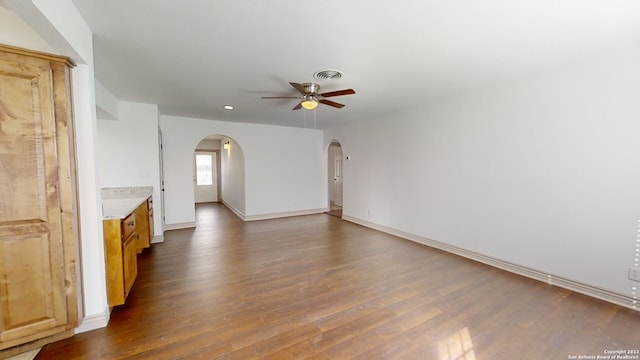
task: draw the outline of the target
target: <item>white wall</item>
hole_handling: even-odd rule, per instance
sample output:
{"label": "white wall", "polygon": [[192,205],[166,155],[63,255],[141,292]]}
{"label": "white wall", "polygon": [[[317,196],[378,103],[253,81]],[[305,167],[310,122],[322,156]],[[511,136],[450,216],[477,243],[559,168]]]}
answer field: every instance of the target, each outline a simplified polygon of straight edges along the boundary
{"label": "white wall", "polygon": [[244,215],[246,214],[245,181],[245,163],[243,151],[237,142],[230,138],[223,138],[222,143],[229,142],[229,149],[222,149],[221,154],[221,198],[223,202],[237,213]]}
{"label": "white wall", "polygon": [[221,140],[205,139],[198,144],[196,148],[197,150],[208,151],[220,150],[221,148]]}
{"label": "white wall", "polygon": [[534,74],[502,84],[430,101],[414,111],[378,119],[364,119],[360,122],[326,131],[325,146],[333,139],[338,139],[350,161],[345,160],[344,195],[344,214],[354,218],[413,234],[628,296],[638,284],[627,279],[627,271],[632,262],[640,213],[640,105],[640,66],[640,51],[621,50],[569,67]]}
{"label": "white wall", "polygon": [[326,206],[326,191],[322,190],[325,185],[326,160],[322,157],[322,132],[318,130],[219,121],[170,116],[161,116],[160,121],[163,134],[166,213],[166,225],[195,222],[192,173],[193,162],[186,159],[191,159],[196,145],[206,136],[214,134],[225,135],[235,140],[243,151],[245,166],[245,216],[277,214],[300,211],[318,211]]}
{"label": "white wall", "polygon": [[[50,51],[37,44],[44,40],[54,53],[71,57],[78,64],[72,71],[72,88],[77,151],[76,158],[78,183],[82,278],[85,317],[77,331],[86,331],[94,328],[106,326],[109,316],[109,311],[106,300],[106,291],[101,213],[96,164],[96,129],[92,33],[71,2],[66,0],[4,0],[4,4],[20,18],[26,26],[15,26],[15,17],[11,22],[0,21],[0,33],[10,35],[3,37],[3,42],[13,46],[28,47],[35,46],[39,50]],[[10,30],[4,31],[3,26],[9,26]],[[38,35],[38,39],[33,38],[34,33]],[[25,31],[27,27],[34,31]]]}
{"label": "white wall", "polygon": [[119,102],[117,98],[100,82],[96,78],[95,83],[96,109],[97,118],[102,119],[115,120],[119,119]]}
{"label": "white wall", "polygon": [[10,45],[24,48],[34,50],[51,53],[55,53],[55,50],[33,29],[22,19],[15,13],[4,7],[0,4],[0,44]]}
{"label": "white wall", "polygon": [[118,108],[119,120],[98,120],[98,132],[100,179],[100,187],[120,187],[153,186],[154,210],[154,228],[155,236],[159,236],[163,233],[161,213],[160,173],[159,164],[158,111],[157,105],[118,101]]}

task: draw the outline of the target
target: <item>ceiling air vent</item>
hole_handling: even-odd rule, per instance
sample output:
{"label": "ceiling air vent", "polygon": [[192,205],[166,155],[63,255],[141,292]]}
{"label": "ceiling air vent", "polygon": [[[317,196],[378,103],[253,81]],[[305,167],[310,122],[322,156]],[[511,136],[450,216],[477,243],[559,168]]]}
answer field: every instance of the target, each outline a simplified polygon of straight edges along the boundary
{"label": "ceiling air vent", "polygon": [[317,79],[326,80],[333,80],[342,78],[343,74],[340,71],[336,70],[324,70],[314,73],[314,77]]}

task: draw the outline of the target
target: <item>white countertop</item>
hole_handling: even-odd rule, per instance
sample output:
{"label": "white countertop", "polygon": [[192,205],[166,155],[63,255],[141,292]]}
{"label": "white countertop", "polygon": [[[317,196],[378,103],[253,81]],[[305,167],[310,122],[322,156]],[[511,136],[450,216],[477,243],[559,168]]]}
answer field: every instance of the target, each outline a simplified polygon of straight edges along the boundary
{"label": "white countertop", "polygon": [[102,200],[103,220],[114,219],[123,219],[137,208],[141,204],[146,201],[147,197],[131,197],[133,198],[128,198],[106,199]]}

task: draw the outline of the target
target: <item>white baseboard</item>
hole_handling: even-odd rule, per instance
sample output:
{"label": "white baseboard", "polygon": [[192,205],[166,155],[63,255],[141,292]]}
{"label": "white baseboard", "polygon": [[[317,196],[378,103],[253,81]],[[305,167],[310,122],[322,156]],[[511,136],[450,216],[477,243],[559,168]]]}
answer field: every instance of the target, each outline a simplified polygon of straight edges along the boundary
{"label": "white baseboard", "polygon": [[246,220],[244,219],[245,217],[244,212],[241,211],[228,203],[223,199],[222,201],[221,199],[221,203],[230,210],[237,216],[243,220]]}
{"label": "white baseboard", "polygon": [[547,273],[531,268],[495,258],[454,246],[392,228],[343,214],[343,220],[351,222],[396,236],[457,255],[492,266],[510,272],[580,293],[618,305],[638,311],[640,311],[640,306],[635,299],[629,296],[615,292]]}
{"label": "white baseboard", "polygon": [[78,327],[74,329],[74,333],[78,334],[106,327],[108,324],[110,317],[110,311],[109,307],[106,307],[103,312],[98,314],[90,315],[84,318],[81,323]]}
{"label": "white baseboard", "polygon": [[313,209],[296,211],[288,212],[275,213],[254,215],[246,215],[223,200],[222,199],[222,204],[228,208],[233,212],[241,219],[244,221],[252,221],[273,219],[287,217],[299,216],[315,214],[322,213],[328,210],[324,208],[322,209]]}
{"label": "white baseboard", "polygon": [[[190,228],[194,228],[196,227],[196,223],[195,221],[193,222],[178,223],[172,224],[165,224],[164,231],[170,230],[174,230]],[[155,236],[154,239],[155,241]]]}
{"label": "white baseboard", "polygon": [[156,235],[158,236],[154,236],[151,242],[152,244],[155,243],[160,243],[164,242],[164,235]]}
{"label": "white baseboard", "polygon": [[277,213],[264,214],[245,216],[243,220],[246,221],[251,221],[273,219],[286,217],[301,216],[306,215],[317,214],[322,213],[326,211],[325,209],[311,209],[307,210]]}

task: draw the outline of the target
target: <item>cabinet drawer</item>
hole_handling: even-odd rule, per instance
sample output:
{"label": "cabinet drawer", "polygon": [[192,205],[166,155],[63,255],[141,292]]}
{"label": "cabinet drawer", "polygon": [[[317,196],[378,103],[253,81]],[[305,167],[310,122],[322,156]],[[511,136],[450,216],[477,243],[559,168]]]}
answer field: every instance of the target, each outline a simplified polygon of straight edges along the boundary
{"label": "cabinet drawer", "polygon": [[122,222],[122,240],[127,239],[131,233],[135,230],[136,221],[135,220],[135,213],[132,213],[132,214],[125,218]]}

